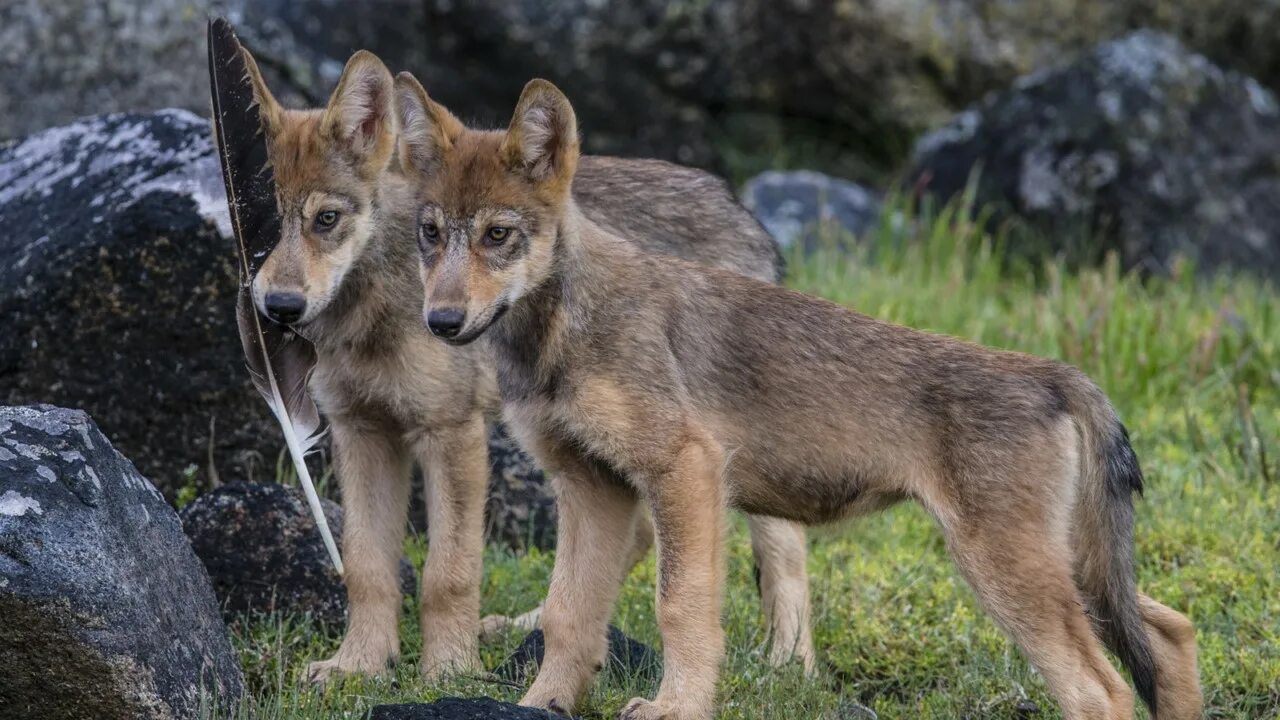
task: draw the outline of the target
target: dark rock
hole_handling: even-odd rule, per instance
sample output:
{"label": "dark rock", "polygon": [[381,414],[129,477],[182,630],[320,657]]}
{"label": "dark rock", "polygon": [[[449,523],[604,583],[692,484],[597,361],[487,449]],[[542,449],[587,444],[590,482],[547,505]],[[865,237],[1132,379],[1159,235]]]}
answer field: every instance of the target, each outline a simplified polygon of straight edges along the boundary
{"label": "dark rock", "polygon": [[[180,511],[183,528],[196,554],[205,565],[218,600],[229,619],[240,613],[273,612],[304,614],[338,627],[345,622],[347,607],[346,589],[326,550],[301,488],[269,483],[231,483],[201,496]],[[332,501],[322,500],[325,516],[335,537],[340,542],[343,524],[342,509]],[[416,592],[417,576],[408,559],[402,559],[400,569],[402,592],[409,597]]]}
{"label": "dark rock", "polygon": [[880,219],[881,201],[877,194],[851,182],[810,171],[769,171],[752,178],[743,188],[741,200],[784,249],[800,241],[808,249],[824,238],[838,237],[842,234],[861,235],[875,228]]}
{"label": "dark rock", "polygon": [[1019,701],[1015,706],[1015,712],[1018,717],[1034,717],[1040,713],[1040,708],[1035,702],[1023,699]]}
{"label": "dark rock", "polygon": [[488,447],[491,470],[489,494],[486,504],[486,535],[489,542],[505,546],[518,551],[530,548],[550,549],[555,547],[557,519],[553,489],[545,475],[532,460],[507,434],[500,424],[491,429]]}
{"label": "dark rock", "polygon": [[0,77],[0,106],[10,110],[0,115],[0,139],[24,135],[94,113],[146,110],[175,106],[206,113],[208,106],[208,81],[204,30],[205,14],[192,0],[148,0],[145,7],[134,0],[11,0],[0,4],[0,56],[7,71]]}
{"label": "dark rock", "polygon": [[[619,629],[611,625],[608,632],[609,647],[607,669],[625,678],[637,678],[647,682],[656,682],[661,673],[661,656],[650,647],[627,636]],[[494,674],[503,679],[519,683],[524,682],[541,663],[545,653],[545,641],[542,629],[536,629],[529,633],[517,648],[494,670]]]}
{"label": "dark rock", "polygon": [[5,332],[0,333],[0,403],[50,402],[87,409],[121,448],[171,499],[183,483],[205,484],[211,465],[227,480],[272,474],[282,444],[277,424],[249,382],[234,317],[237,271],[220,172],[211,144],[208,121],[182,110],[152,114],[92,116],[0,148],[0,216],[5,217],[5,232],[0,238],[0,316],[5,317]]}
{"label": "dark rock", "polygon": [[229,704],[242,693],[241,672],[203,568],[189,548],[176,515],[150,483],[109,442],[85,413],[46,406],[0,408],[0,619],[0,703],[5,718],[129,719],[144,718],[193,718],[211,702],[205,692]]}
{"label": "dark rock", "polygon": [[1243,0],[1156,3],[1149,0],[1030,0],[996,3],[979,0],[816,2],[805,0],[429,0],[380,0],[352,13],[346,4],[322,0],[149,0],[144,6],[132,0],[11,0],[0,4],[0,56],[7,71],[0,76],[0,107],[23,108],[0,116],[0,138],[19,136],[91,113],[150,110],[174,106],[204,114],[208,106],[203,23],[210,13],[230,17],[283,100],[313,103],[325,100],[349,53],[362,46],[424,79],[433,95],[466,117],[504,125],[521,85],[531,76],[551,77],[571,95],[591,151],[654,156],[705,166],[758,165],[779,154],[804,153],[808,165],[859,179],[894,168],[918,132],[936,126],[961,107],[1005,86],[1025,71],[1140,26],[1162,28],[1218,61],[1252,74],[1274,88],[1280,81],[1280,15],[1274,3]]}
{"label": "dark rock", "polygon": [[372,708],[367,720],[562,720],[564,716],[550,713],[546,710],[529,708],[485,698],[462,699],[458,698],[448,698],[427,704],[378,705]]}
{"label": "dark rock", "polygon": [[[1094,259],[1100,251],[1117,250],[1125,266],[1167,271],[1175,254],[1189,256],[1205,270],[1227,267],[1253,270],[1272,277],[1280,276],[1280,107],[1275,96],[1247,77],[1222,70],[1166,35],[1142,32],[1102,45],[1074,61],[1030,75],[1007,92],[991,97],[919,141],[908,185],[948,198],[962,191],[975,169],[981,167],[976,202],[991,204],[1006,217],[1014,216],[1062,244],[1048,249]],[[1085,237],[1084,248],[1066,245]]]}

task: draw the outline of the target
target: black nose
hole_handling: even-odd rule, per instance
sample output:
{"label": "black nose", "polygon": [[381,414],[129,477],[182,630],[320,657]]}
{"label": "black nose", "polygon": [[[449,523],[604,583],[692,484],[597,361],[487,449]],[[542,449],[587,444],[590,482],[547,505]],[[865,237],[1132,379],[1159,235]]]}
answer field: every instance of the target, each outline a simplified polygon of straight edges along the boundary
{"label": "black nose", "polygon": [[444,338],[453,338],[461,331],[465,318],[464,311],[452,308],[430,310],[426,319],[428,328],[433,335]]}
{"label": "black nose", "polygon": [[306,308],[306,300],[304,296],[298,293],[286,292],[268,292],[264,299],[264,308],[268,317],[275,322],[282,324],[291,324],[297,322],[303,315]]}

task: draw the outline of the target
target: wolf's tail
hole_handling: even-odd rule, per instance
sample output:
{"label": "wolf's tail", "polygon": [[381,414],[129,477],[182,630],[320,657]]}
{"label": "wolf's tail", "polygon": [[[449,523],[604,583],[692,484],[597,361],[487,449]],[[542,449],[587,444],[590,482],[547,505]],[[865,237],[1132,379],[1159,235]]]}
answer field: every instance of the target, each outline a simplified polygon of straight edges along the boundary
{"label": "wolf's tail", "polygon": [[1082,474],[1075,514],[1078,533],[1075,549],[1077,580],[1086,599],[1096,633],[1129,671],[1137,693],[1155,718],[1157,705],[1157,668],[1138,601],[1133,555],[1133,493],[1143,493],[1143,476],[1127,432],[1104,395],[1091,381],[1081,378],[1085,384],[1070,402],[1072,413],[1081,424],[1082,446],[1081,462]]}

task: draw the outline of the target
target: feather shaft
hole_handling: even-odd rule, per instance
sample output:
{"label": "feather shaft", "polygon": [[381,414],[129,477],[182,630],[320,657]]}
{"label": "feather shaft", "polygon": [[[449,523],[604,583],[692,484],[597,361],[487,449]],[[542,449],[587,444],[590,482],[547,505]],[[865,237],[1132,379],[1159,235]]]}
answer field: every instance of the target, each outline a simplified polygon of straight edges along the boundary
{"label": "feather shaft", "polygon": [[[306,390],[306,381],[316,362],[313,346],[276,325],[264,325],[254,305],[250,290],[257,257],[265,257],[279,237],[279,219],[275,205],[273,179],[265,166],[266,148],[240,44],[226,20],[210,20],[208,31],[208,50],[215,137],[221,163],[229,210],[240,259],[240,287],[237,302],[237,322],[251,378],[279,423],[293,464],[324,543],[339,575],[343,575],[343,565],[304,457],[321,436],[319,412]],[[234,137],[228,137],[227,125],[232,124]]]}

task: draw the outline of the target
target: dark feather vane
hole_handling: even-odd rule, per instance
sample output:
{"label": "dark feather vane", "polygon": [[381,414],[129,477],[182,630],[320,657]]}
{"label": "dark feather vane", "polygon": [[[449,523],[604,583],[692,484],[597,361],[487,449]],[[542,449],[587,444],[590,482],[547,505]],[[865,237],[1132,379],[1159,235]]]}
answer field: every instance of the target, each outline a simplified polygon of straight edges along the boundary
{"label": "dark feather vane", "polygon": [[251,281],[279,238],[281,223],[277,207],[273,174],[268,164],[267,148],[258,108],[240,44],[229,22],[220,18],[210,21],[208,31],[209,64],[215,137],[219,152],[232,226],[237,242],[240,261],[240,280],[237,301],[237,323],[251,378],[281,425],[295,467],[323,539],[340,575],[344,569],[303,457],[321,437],[322,425],[318,409],[307,390],[307,381],[317,361],[313,345],[286,328],[263,319],[256,310],[251,295]]}

